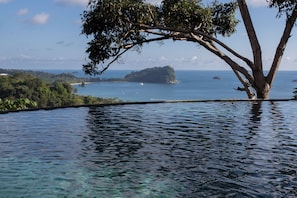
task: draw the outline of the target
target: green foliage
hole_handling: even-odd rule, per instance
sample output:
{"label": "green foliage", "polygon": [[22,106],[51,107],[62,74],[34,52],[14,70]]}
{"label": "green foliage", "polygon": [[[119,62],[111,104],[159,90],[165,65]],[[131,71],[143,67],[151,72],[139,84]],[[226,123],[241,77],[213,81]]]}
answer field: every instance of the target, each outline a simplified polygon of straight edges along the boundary
{"label": "green foliage", "polygon": [[121,46],[128,44],[131,42],[136,43],[140,43],[145,40],[145,35],[139,32],[140,27],[136,24],[145,23],[151,23],[149,12],[150,5],[146,5],[140,0],[116,0],[114,1],[105,0],[91,1],[90,10],[84,12],[82,20],[83,20],[83,28],[82,32],[88,36],[93,35],[93,40],[88,43],[89,47],[86,52],[89,53],[89,58],[93,61],[84,66],[84,71],[89,74],[93,73],[93,67],[98,63],[103,62],[111,57],[116,56],[120,51]]}
{"label": "green foliage", "polygon": [[[163,0],[160,6],[151,5],[142,0],[117,0],[113,1],[107,0],[91,0],[88,9],[82,15],[82,33],[91,38],[86,51],[89,55],[90,62],[82,66],[87,74],[98,74],[98,64],[104,64],[105,61],[112,59],[117,59],[125,52],[133,47],[139,49],[145,43],[167,39],[177,40],[181,39],[193,41],[193,38],[189,37],[190,33],[198,30],[203,33],[208,35],[215,36],[218,34],[224,36],[229,36],[233,33],[238,22],[235,18],[235,13],[237,6],[235,2],[221,4],[216,1],[210,6],[204,6],[200,0]],[[202,38],[208,40],[207,36]]]}
{"label": "green foliage", "polygon": [[28,75],[30,75],[33,77],[39,78],[48,83],[51,83],[57,81],[61,81],[71,83],[79,83],[85,81],[89,82],[94,81],[98,81],[101,79],[95,78],[81,78],[77,77],[72,73],[65,73],[55,74],[47,72],[38,71],[28,70],[7,69],[1,69],[0,67],[0,73],[5,73],[14,76],[19,74],[20,73]]}
{"label": "green foliage", "polygon": [[164,25],[168,27],[173,27],[179,29],[191,30],[191,29],[195,28],[195,26],[203,25],[203,29],[206,31],[209,31],[211,24],[211,9],[205,8],[202,7],[201,1],[191,0],[173,0],[169,1],[163,1],[162,4],[161,9],[161,13],[163,20]]}
{"label": "green foliage", "polygon": [[237,4],[234,2],[227,3],[221,4],[216,1],[212,4],[212,16],[213,30],[214,34],[219,34],[223,36],[232,36],[230,35],[236,31],[236,29],[235,28],[238,22],[239,21],[235,19],[235,11],[237,7]]}
{"label": "green foliage", "polygon": [[283,13],[285,13],[287,17],[291,16],[292,12],[296,9],[297,9],[297,1],[295,0],[268,0],[270,8],[271,7],[272,7],[278,8],[279,14],[280,17]]}
{"label": "green foliage", "polygon": [[0,112],[3,111],[21,110],[36,108],[37,107],[37,103],[28,99],[29,98],[18,98],[20,99],[11,100],[7,99],[3,100],[0,98]]}
{"label": "green foliage", "polygon": [[66,106],[80,105],[91,104],[95,104],[109,102],[115,102],[116,100],[97,98],[88,97],[80,96],[73,94],[73,90],[72,86],[68,83],[61,81],[57,81],[53,83],[47,83],[41,80],[30,75],[20,73],[10,76],[0,77],[0,112],[3,111],[19,110],[37,108],[50,108]]}

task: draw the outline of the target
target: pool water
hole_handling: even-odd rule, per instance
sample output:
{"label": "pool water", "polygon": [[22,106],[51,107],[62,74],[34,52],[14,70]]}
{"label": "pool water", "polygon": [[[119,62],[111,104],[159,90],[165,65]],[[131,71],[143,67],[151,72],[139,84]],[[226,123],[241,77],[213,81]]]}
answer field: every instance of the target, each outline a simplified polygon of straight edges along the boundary
{"label": "pool water", "polygon": [[209,102],[187,103],[168,103],[139,105],[126,105],[59,109],[55,110],[12,113],[0,115],[0,197],[293,197],[297,196],[297,105],[295,101],[283,102]]}

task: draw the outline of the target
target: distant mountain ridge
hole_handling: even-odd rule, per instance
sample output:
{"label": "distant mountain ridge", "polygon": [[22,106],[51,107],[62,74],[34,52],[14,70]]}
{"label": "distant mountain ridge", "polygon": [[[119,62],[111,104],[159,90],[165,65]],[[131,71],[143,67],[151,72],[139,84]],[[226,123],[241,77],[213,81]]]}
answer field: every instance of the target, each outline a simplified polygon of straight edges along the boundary
{"label": "distant mountain ridge", "polygon": [[57,81],[62,81],[70,83],[80,83],[86,81],[97,81],[100,79],[94,78],[80,78],[71,73],[65,73],[55,74],[48,72],[39,71],[29,70],[11,69],[4,69],[0,68],[0,74],[3,73],[1,74],[15,75],[21,73],[31,75],[37,78],[39,78],[43,80],[48,83],[51,83]]}
{"label": "distant mountain ridge", "polygon": [[67,73],[55,74],[47,72],[28,70],[6,69],[0,69],[0,74],[15,75],[21,73],[29,74],[35,77],[42,79],[47,82],[50,83],[57,81],[62,81],[70,83],[94,82],[107,81],[111,81],[109,82],[115,81],[132,82],[149,83],[172,84],[176,82],[175,72],[173,68],[169,66],[164,66],[162,67],[157,67],[147,68],[139,71],[135,71],[128,74],[122,78],[116,78],[100,79],[99,77],[95,78],[83,78],[77,77],[72,73]]}

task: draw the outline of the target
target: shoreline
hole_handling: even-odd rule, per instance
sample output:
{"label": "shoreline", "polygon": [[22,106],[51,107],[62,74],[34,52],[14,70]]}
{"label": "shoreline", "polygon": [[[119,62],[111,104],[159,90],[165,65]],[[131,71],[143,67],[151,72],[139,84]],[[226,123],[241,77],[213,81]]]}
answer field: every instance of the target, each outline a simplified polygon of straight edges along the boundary
{"label": "shoreline", "polygon": [[93,83],[94,82],[79,82],[77,83],[70,83],[71,86],[80,85],[81,86]]}

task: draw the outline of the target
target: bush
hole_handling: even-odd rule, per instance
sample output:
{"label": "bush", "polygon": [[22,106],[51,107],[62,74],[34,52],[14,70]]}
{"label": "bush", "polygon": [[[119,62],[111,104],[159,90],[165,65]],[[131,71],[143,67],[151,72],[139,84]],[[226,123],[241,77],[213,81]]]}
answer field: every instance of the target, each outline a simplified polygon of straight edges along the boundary
{"label": "bush", "polygon": [[0,97],[0,111],[4,111],[21,110],[36,108],[37,107],[37,103],[26,98],[23,98],[12,100],[7,99],[3,100]]}

